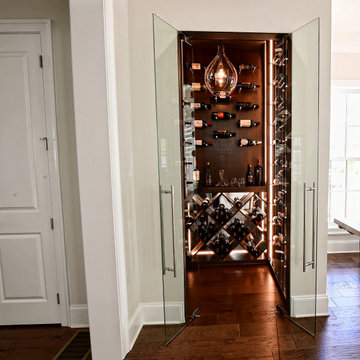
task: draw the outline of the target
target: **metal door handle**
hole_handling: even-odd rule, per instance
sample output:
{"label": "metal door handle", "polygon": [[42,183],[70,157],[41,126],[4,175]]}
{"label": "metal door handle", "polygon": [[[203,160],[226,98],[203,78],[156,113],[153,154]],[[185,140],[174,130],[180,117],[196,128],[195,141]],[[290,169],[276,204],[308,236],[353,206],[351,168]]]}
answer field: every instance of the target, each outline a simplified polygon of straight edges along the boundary
{"label": "metal door handle", "polygon": [[[303,272],[306,272],[306,267],[312,265],[313,269],[315,265],[315,215],[314,207],[315,203],[315,182],[314,182],[312,187],[307,187],[306,183],[304,183],[303,192]],[[306,262],[306,195],[307,191],[312,191],[313,193],[313,213],[312,220],[313,218],[312,225],[312,261]]]}
{"label": "metal door handle", "polygon": [[[175,236],[175,189],[174,185],[170,185],[170,190],[168,190],[162,189],[161,185],[160,184],[160,194],[170,194],[171,196],[171,216],[172,222],[171,220],[172,226],[172,250],[173,264],[173,268],[167,267],[165,265],[165,256],[164,252],[163,250],[163,257],[163,275],[165,275],[165,271],[169,271],[173,272],[174,276],[175,279],[176,277],[176,257]],[[162,217],[163,213],[162,210],[162,206],[161,208],[161,219],[162,235],[161,233],[162,243],[163,249],[164,250],[164,245],[163,228],[163,221]]]}

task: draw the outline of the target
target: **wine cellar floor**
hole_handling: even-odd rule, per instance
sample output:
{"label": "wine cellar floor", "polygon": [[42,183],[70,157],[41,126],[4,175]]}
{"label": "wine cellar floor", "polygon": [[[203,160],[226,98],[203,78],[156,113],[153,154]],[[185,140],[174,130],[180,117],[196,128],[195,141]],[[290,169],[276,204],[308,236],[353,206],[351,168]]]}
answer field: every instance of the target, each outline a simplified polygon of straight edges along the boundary
{"label": "wine cellar floor", "polygon": [[144,326],[132,350],[125,359],[170,360],[168,359],[211,360],[231,359],[236,360],[311,359],[360,359],[360,254],[334,254],[328,256],[328,290],[330,306],[330,317],[317,318],[317,338],[311,337],[289,321],[275,314],[276,300],[280,301],[274,282],[266,266],[209,266],[201,268],[201,298],[200,302],[201,316],[195,320],[168,346],[164,347],[164,331],[162,326]]}

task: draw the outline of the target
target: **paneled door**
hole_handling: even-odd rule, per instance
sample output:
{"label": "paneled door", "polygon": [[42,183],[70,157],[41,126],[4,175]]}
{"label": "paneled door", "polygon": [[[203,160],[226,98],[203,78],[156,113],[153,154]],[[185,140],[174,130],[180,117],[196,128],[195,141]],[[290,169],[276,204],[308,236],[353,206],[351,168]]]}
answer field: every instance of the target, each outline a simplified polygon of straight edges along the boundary
{"label": "paneled door", "polygon": [[57,281],[54,237],[51,218],[51,203],[44,100],[43,79],[40,54],[41,54],[40,34],[23,34],[1,33],[0,38],[0,165],[1,172],[0,181],[0,325],[60,323],[60,310],[57,299],[58,286]]}

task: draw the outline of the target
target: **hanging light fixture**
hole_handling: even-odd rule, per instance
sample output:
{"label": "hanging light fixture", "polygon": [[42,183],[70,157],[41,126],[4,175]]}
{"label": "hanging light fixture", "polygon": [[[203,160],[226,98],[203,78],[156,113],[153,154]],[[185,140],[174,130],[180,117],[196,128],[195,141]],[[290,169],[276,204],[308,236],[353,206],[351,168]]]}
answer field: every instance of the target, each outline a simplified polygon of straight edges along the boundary
{"label": "hanging light fixture", "polygon": [[218,46],[217,54],[207,67],[205,71],[204,80],[205,84],[207,88],[215,97],[215,99],[223,99],[230,98],[231,93],[235,90],[237,83],[238,77],[237,72],[234,66],[230,61],[225,54],[224,46],[220,43]]}

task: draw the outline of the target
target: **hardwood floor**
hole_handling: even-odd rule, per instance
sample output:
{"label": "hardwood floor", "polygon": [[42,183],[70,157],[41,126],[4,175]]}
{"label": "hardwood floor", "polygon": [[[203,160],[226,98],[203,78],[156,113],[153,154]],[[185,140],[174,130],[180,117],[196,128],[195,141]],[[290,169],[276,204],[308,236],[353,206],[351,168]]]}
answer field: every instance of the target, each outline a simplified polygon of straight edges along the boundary
{"label": "hardwood floor", "polygon": [[0,359],[13,360],[51,360],[78,329],[74,329],[57,325],[46,325],[42,326],[0,326]]}
{"label": "hardwood floor", "polygon": [[291,359],[314,359],[329,360],[360,359],[360,254],[337,254],[328,256],[328,291],[330,298],[330,316],[317,319],[317,335],[315,339],[283,317],[275,314],[275,306],[280,300],[273,280],[266,266],[225,266],[205,267],[201,269],[201,295],[200,302],[201,316],[190,324],[169,346],[164,347],[164,329],[160,326],[144,326],[132,351],[127,355],[128,360],[136,359],[159,360],[163,359],[216,360],[226,359],[249,360]]}
{"label": "hardwood floor", "polygon": [[[317,337],[313,338],[284,318],[275,314],[275,304],[280,300],[272,278],[266,266],[206,267],[201,270],[201,317],[192,322],[168,347],[164,346],[164,329],[160,326],[145,326],[127,359],[155,360],[226,360],[234,360],[307,359],[335,360],[360,359],[360,254],[339,254],[328,256],[328,292],[330,299],[330,317],[319,318]],[[18,326],[10,327],[2,326],[0,330],[0,359],[15,360],[51,360],[77,330],[58,326]]]}

